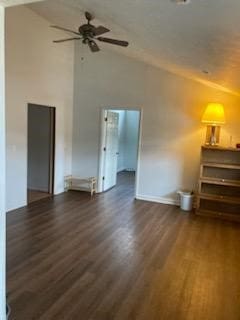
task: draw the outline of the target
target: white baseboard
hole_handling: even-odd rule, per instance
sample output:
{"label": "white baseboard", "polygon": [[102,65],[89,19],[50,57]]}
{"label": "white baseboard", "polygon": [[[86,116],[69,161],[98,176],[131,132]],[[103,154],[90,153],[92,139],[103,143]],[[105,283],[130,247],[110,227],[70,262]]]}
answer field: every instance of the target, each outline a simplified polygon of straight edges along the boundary
{"label": "white baseboard", "polygon": [[126,169],[126,167],[120,167],[117,171],[117,173],[122,172],[120,171],[125,171]]}
{"label": "white baseboard", "polygon": [[58,195],[65,192],[64,188],[60,188],[62,189],[54,190],[53,196],[54,195]]}
{"label": "white baseboard", "polygon": [[169,198],[153,196],[141,195],[137,194],[136,197],[136,199],[141,200],[153,202],[160,203],[164,204],[175,205],[179,206],[180,204],[181,203],[177,200]]}

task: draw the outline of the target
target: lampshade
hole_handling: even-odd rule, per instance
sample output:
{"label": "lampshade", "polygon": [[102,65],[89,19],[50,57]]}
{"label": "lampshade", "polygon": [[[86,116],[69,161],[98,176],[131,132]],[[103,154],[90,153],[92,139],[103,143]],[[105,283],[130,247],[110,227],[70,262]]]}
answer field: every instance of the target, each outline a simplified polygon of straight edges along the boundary
{"label": "lampshade", "polygon": [[222,104],[216,103],[209,103],[207,106],[202,118],[202,122],[205,123],[215,125],[223,124],[225,123],[225,119],[224,108]]}

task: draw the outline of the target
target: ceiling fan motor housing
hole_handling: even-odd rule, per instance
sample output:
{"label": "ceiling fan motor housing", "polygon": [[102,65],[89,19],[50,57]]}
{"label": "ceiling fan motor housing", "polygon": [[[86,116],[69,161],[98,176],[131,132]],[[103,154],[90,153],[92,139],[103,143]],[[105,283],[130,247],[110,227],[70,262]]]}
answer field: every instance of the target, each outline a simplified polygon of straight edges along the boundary
{"label": "ceiling fan motor housing", "polygon": [[92,38],[95,36],[95,31],[94,33],[95,27],[93,25],[89,24],[85,24],[79,27],[79,33],[85,38],[89,37]]}

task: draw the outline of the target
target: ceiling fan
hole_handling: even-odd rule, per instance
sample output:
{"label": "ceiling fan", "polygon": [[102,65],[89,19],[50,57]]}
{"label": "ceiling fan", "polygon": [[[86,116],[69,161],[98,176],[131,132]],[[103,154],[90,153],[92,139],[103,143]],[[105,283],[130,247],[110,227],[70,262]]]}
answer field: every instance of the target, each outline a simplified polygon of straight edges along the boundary
{"label": "ceiling fan", "polygon": [[80,26],[78,30],[79,31],[75,31],[54,25],[50,26],[53,28],[65,31],[71,33],[75,35],[75,37],[53,41],[54,43],[58,43],[75,40],[82,40],[82,43],[87,44],[92,52],[96,52],[100,51],[100,49],[98,45],[95,40],[96,40],[107,43],[124,47],[127,47],[129,43],[127,41],[123,41],[115,39],[102,37],[101,35],[106,33],[110,31],[109,29],[103,26],[100,26],[96,27],[90,23],[93,18],[93,17],[89,12],[85,12],[85,16],[87,20],[87,23]]}

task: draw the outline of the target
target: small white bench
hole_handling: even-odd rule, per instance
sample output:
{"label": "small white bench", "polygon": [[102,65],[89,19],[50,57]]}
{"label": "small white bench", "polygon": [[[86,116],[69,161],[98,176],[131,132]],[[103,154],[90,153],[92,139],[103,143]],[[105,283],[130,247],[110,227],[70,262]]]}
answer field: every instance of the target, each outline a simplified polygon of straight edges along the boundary
{"label": "small white bench", "polygon": [[74,177],[70,175],[69,176],[65,176],[64,181],[64,187],[65,191],[71,190],[86,191],[91,193],[91,195],[92,197],[95,192],[96,194],[96,188],[97,180],[95,177],[83,178]]}

